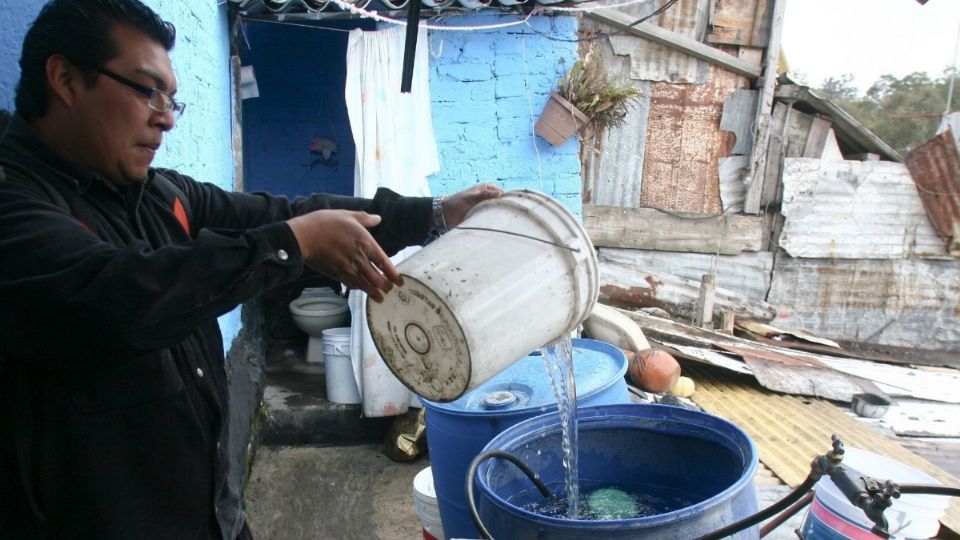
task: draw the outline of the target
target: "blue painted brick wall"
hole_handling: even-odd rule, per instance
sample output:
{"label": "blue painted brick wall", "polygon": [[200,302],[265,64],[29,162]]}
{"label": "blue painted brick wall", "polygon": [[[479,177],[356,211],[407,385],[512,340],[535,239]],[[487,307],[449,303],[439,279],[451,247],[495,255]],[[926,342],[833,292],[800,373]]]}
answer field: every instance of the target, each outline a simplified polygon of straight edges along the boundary
{"label": "blue painted brick wall", "polygon": [[[569,16],[536,16],[529,19],[530,27],[519,25],[503,28],[469,32],[430,30],[430,82],[434,122],[442,170],[430,179],[431,190],[438,194],[450,194],[480,182],[491,182],[505,189],[533,189],[547,193],[559,200],[578,217],[582,213],[579,144],[575,137],[557,149],[533,132],[533,126],[560,74],[572,65],[577,57],[577,44],[548,38],[542,34],[561,39],[576,39],[577,19]],[[516,20],[516,15],[478,14],[459,18],[456,24],[463,26],[485,26]]]}
{"label": "blue painted brick wall", "polygon": [[[145,0],[147,4],[177,27],[177,43],[171,55],[179,86],[177,98],[189,105],[174,130],[165,136],[164,144],[154,162],[155,166],[172,167],[203,181],[214,183],[226,189],[232,189],[234,178],[231,144],[230,83],[226,7],[218,2],[184,2],[180,0]],[[23,39],[28,25],[33,22],[46,0],[0,0],[0,108],[13,111],[16,83],[19,79],[19,61]],[[240,328],[239,310],[220,318],[226,349]]]}

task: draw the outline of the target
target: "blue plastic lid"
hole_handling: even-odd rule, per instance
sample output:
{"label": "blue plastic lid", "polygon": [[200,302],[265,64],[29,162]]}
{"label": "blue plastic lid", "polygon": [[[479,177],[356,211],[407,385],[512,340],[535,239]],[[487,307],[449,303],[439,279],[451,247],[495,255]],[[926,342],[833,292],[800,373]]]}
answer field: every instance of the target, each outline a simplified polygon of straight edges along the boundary
{"label": "blue plastic lid", "polygon": [[[519,360],[496,376],[451,402],[441,403],[421,399],[425,406],[448,413],[471,415],[505,415],[527,413],[535,409],[545,410],[556,406],[556,398],[542,357],[538,351]],[[596,340],[574,338],[573,343],[573,362],[577,398],[579,403],[583,403],[592,395],[608,388],[622,379],[628,367],[626,357],[622,350],[610,344]]]}

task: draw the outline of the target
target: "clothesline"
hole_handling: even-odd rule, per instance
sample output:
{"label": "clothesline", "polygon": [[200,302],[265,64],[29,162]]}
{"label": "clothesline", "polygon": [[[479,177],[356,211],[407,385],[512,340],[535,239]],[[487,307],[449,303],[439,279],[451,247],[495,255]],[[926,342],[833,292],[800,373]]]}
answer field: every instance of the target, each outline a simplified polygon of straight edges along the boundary
{"label": "clothesline", "polygon": [[[613,9],[653,1],[651,0],[627,0],[613,4],[605,3],[601,0],[584,2],[580,6],[572,7],[555,6],[539,4],[534,9],[517,20],[501,23],[482,25],[453,25],[421,24],[420,28],[438,31],[485,31],[506,28],[521,25],[529,25],[529,18],[534,15],[550,12],[570,13],[583,12],[591,12],[601,9]],[[368,10],[343,0],[329,0],[344,11],[352,13],[361,17],[385,23],[406,26],[408,21],[383,15],[376,11]],[[347,32],[351,30],[326,27],[320,27],[279,20],[257,19],[259,21],[307,27],[316,29]]]}

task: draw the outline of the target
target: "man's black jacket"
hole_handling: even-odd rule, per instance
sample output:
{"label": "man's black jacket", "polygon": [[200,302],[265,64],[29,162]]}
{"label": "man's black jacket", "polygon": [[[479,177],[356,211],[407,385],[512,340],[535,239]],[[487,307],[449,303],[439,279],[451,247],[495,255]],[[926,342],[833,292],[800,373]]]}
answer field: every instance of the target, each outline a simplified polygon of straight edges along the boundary
{"label": "man's black jacket", "polygon": [[294,200],[262,194],[231,193],[168,170],[151,170],[144,182],[118,188],[96,174],[65,161],[43,145],[27,123],[15,115],[0,145],[0,337],[0,538],[103,539],[150,539],[235,538],[243,521],[238,487],[228,482],[226,448],[229,407],[221,337],[216,318],[258,294],[297,278],[305,268],[287,218],[321,208],[357,209],[381,215],[384,220],[371,232],[388,253],[422,242],[430,229],[430,198],[403,198],[383,189],[372,200],[321,195]]}

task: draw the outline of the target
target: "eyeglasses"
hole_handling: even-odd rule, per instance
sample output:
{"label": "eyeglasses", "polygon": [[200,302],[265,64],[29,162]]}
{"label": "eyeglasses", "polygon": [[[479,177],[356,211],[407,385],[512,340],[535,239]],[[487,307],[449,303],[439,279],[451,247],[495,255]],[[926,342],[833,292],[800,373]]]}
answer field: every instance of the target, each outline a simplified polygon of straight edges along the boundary
{"label": "eyeglasses", "polygon": [[148,98],[148,106],[153,110],[159,112],[164,112],[171,111],[175,120],[179,119],[187,105],[177,101],[169,94],[158,89],[142,85],[99,66],[96,70],[106,76],[142,94]]}

